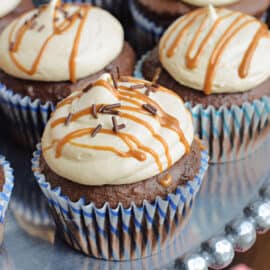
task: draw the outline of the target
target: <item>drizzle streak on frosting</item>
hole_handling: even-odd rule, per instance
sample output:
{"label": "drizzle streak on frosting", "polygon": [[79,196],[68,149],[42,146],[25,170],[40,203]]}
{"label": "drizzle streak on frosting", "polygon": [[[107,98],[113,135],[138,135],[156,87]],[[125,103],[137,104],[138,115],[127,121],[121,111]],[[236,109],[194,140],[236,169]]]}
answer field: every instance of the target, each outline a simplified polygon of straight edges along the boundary
{"label": "drizzle streak on frosting", "polygon": [[[76,33],[74,40],[73,48],[70,56],[69,63],[70,80],[73,82],[76,82],[76,58],[78,50],[80,43],[80,39],[83,28],[89,13],[92,7],[88,5],[83,6],[79,6],[78,10],[73,13],[72,15],[67,18],[64,18],[64,21],[59,25],[57,25],[57,13],[58,3],[54,7],[53,18],[52,16],[53,29],[53,33],[48,36],[45,40],[38,53],[30,69],[28,69],[21,64],[17,59],[15,55],[18,52],[24,36],[28,30],[31,30],[31,26],[35,18],[34,17],[24,24],[18,29],[17,33],[14,32],[18,24],[14,24],[10,33],[9,38],[9,42],[10,48],[9,53],[10,57],[16,66],[23,72],[31,76],[35,74],[41,61],[43,55],[50,42],[56,35],[60,35],[68,30],[75,24],[77,20],[81,20]],[[41,8],[38,15],[39,17],[42,12],[46,12],[46,8]],[[50,4],[46,7],[50,9]],[[67,7],[66,3],[63,8]],[[80,17],[83,13],[82,18]]]}
{"label": "drizzle streak on frosting", "polygon": [[[125,101],[136,106],[121,106],[117,108],[120,117],[133,121],[147,129],[155,139],[159,141],[163,147],[167,160],[168,167],[172,167],[172,160],[167,142],[163,137],[156,133],[153,127],[145,121],[134,115],[127,113],[127,111],[131,111],[140,113],[156,119],[159,122],[161,126],[169,129],[177,133],[180,141],[184,144],[187,154],[190,150],[190,146],[185,137],[176,118],[168,114],[151,98],[130,87],[120,86],[116,89],[106,80],[101,79],[92,85],[94,86],[101,86],[111,93],[121,101]],[[65,144],[70,143],[75,146],[85,148],[106,151],[110,151],[122,157],[133,157],[139,160],[145,160],[146,156],[143,156],[143,152],[135,150],[133,146],[130,142],[133,142],[139,149],[148,153],[153,156],[161,173],[163,170],[162,164],[157,153],[152,149],[141,144],[137,138],[129,134],[121,132],[116,133],[111,130],[102,129],[98,132],[101,133],[116,136],[123,140],[129,148],[129,151],[124,153],[112,147],[84,145],[72,142],[73,139],[88,135],[92,133],[94,128],[88,128],[75,131],[67,135],[62,139],[53,143],[57,143],[56,152],[56,158],[60,157]],[[85,109],[72,114],[69,120],[70,123],[75,121],[84,116],[93,114],[93,106],[90,106]],[[58,109],[71,103],[82,96],[85,92],[80,92],[64,100],[56,107]],[[157,114],[153,115],[143,109],[141,105],[145,103],[154,106],[157,110]],[[65,123],[66,117],[55,119],[51,124],[51,129]],[[166,88],[158,87],[155,90],[169,92]],[[96,104],[96,111],[97,111],[106,104]],[[45,148],[47,150],[53,146]]]}
{"label": "drizzle streak on frosting", "polygon": [[[190,56],[200,35],[201,31],[205,25],[208,17],[208,8],[204,8],[192,12],[186,15],[177,22],[168,32],[164,38],[159,50],[160,57],[162,57],[162,50],[167,49],[166,56],[169,58],[175,54],[176,50],[183,38],[185,33],[196,23],[196,18],[198,16],[205,15],[189,46],[186,53],[186,64],[187,68],[192,69],[196,68],[200,57],[202,55],[203,51],[211,37],[214,33],[221,21],[231,16],[235,15],[236,12],[232,12],[217,19],[216,20],[208,33],[199,46],[193,57]],[[212,90],[212,86],[216,69],[225,50],[231,41],[240,31],[253,22],[259,22],[254,18],[247,17],[249,18],[242,22],[247,16],[247,15],[238,12],[239,16],[232,22],[221,37],[210,58],[205,78],[204,89],[205,94],[211,94]],[[262,22],[260,27],[250,44],[248,49],[245,54],[239,67],[238,72],[240,78],[247,78],[252,59],[261,38],[269,36],[268,27],[264,24]],[[172,36],[182,24],[184,24],[170,45],[166,48],[170,39]],[[219,13],[222,9],[218,9]]]}

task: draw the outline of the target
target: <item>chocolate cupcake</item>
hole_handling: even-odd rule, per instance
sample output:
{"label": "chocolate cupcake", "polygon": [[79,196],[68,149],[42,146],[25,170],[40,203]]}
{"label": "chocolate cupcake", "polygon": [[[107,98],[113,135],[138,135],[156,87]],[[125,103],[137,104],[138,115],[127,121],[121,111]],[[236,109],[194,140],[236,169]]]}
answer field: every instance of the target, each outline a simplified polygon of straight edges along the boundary
{"label": "chocolate cupcake", "polygon": [[23,13],[33,8],[33,5],[31,0],[11,0],[7,1],[3,1],[1,2],[0,11],[0,32],[10,23],[16,18],[17,18]]}
{"label": "chocolate cupcake", "polygon": [[0,244],[1,246],[3,240],[4,226],[6,211],[10,200],[11,194],[14,184],[13,170],[10,168],[10,164],[6,161],[4,157],[0,155]]}
{"label": "chocolate cupcake", "polygon": [[116,73],[117,68],[123,74],[128,75],[132,74],[135,60],[135,55],[132,48],[124,40],[123,28],[117,20],[105,10],[86,4],[56,4],[60,1],[53,0],[50,5],[41,7],[25,14],[16,20],[4,30],[0,38],[1,45],[0,50],[0,80],[1,84],[0,91],[1,107],[13,126],[20,131],[20,135],[25,134],[22,144],[32,147],[39,140],[41,133],[54,106],[57,102],[74,92],[86,88],[106,70],[112,70]]}
{"label": "chocolate cupcake", "polygon": [[200,187],[208,162],[208,156],[194,136],[191,116],[180,98],[171,91],[143,80],[139,80],[129,77],[116,77],[105,74],[86,91],[79,91],[60,102],[45,129],[42,141],[42,150],[34,153],[33,168],[37,180],[50,203],[56,223],[65,240],[74,248],[84,253],[98,258],[120,260],[141,258],[155,253],[173,238],[181,228],[181,224],[187,214]]}
{"label": "chocolate cupcake", "polygon": [[269,130],[270,105],[270,60],[270,34],[266,25],[253,17],[237,12],[224,9],[214,9],[210,7],[197,10],[177,20],[166,32],[160,41],[159,46],[142,58],[138,66],[137,75],[149,79],[155,77],[156,82],[172,89],[184,99],[188,108],[192,111],[196,133],[207,142],[212,162],[224,162],[243,158],[255,150],[261,143]]}
{"label": "chocolate cupcake", "polygon": [[266,11],[269,6],[269,0],[263,0],[256,1],[252,0],[216,0],[212,1],[206,0],[169,0],[171,1],[163,0],[131,0],[130,6],[132,15],[137,28],[135,33],[140,45],[139,50],[141,54],[147,50],[152,49],[168,26],[175,20],[184,15],[191,12],[196,9],[207,5],[210,3],[215,6],[221,8],[226,8],[231,10],[238,11],[254,16],[261,19],[265,18]]}

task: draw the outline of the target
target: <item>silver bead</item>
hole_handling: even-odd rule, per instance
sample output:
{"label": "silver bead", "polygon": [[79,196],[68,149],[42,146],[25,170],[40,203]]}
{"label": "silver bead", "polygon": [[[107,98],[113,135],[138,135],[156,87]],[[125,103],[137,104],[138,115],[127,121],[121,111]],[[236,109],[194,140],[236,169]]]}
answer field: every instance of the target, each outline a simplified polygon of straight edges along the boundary
{"label": "silver bead", "polygon": [[180,267],[177,269],[184,270],[208,270],[208,266],[206,261],[203,256],[202,256],[199,254],[192,254],[194,255],[189,255],[183,258],[181,262]]}
{"label": "silver bead", "polygon": [[262,233],[263,233],[270,229],[270,201],[258,201],[250,205],[249,209],[251,217],[253,218],[255,223],[257,232]]}
{"label": "silver bead", "polygon": [[246,251],[252,247],[256,240],[256,232],[254,224],[251,221],[247,220],[237,220],[230,225],[229,229],[229,233],[228,237],[232,239],[233,244],[235,251],[241,252],[245,252]]}
{"label": "silver bead", "polygon": [[234,256],[234,249],[230,241],[222,237],[215,237],[207,243],[206,248],[207,248],[209,253],[211,253],[212,256],[212,260],[210,264],[210,267],[216,269],[220,269],[224,268],[229,265],[232,261]]}

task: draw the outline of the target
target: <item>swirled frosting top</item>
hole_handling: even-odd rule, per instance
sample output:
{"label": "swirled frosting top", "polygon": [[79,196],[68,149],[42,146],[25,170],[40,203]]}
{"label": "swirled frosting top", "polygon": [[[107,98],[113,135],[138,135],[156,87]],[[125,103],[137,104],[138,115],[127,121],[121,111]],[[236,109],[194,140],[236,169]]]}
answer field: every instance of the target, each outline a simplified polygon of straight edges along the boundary
{"label": "swirled frosting top", "polygon": [[169,168],[189,151],[194,135],[192,120],[181,99],[171,91],[147,81],[135,79],[130,77],[120,78],[114,78],[108,74],[104,74],[101,78],[88,88],[82,91],[76,92],[59,103],[47,125],[42,140],[42,146],[44,159],[50,168],[59,175],[74,182],[85,185],[113,185],[126,184],[138,182],[159,174]]}
{"label": "swirled frosting top", "polygon": [[22,0],[2,0],[0,6],[0,18],[5,16],[7,15],[11,12],[18,6],[21,1]]}
{"label": "swirled frosting top", "polygon": [[117,57],[120,53],[123,47],[124,41],[123,29],[118,20],[106,11],[88,4],[61,4],[56,0],[52,0],[50,4],[29,12],[14,20],[3,32],[0,37],[0,68],[9,74],[15,77],[24,79],[44,81],[64,81],[69,80],[74,82],[78,79],[91,75],[101,70]]}
{"label": "swirled frosting top", "polygon": [[199,9],[176,20],[165,33],[162,38],[159,45],[159,50],[160,60],[163,66],[175,80],[182,84],[197,90],[203,91],[207,94],[214,93],[230,93],[247,91],[259,85],[269,78],[270,74],[270,35],[267,26],[253,17],[242,13],[221,8],[215,9],[211,6]]}

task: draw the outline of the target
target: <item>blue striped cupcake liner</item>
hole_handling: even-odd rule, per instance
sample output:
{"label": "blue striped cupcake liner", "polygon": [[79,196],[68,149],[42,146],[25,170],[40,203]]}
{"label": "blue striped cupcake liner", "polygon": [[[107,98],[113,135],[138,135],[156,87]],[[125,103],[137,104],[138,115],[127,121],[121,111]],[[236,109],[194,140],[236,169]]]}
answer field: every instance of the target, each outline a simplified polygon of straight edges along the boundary
{"label": "blue striped cupcake liner", "polygon": [[162,26],[157,25],[156,23],[150,20],[141,13],[138,8],[135,2],[137,0],[128,0],[131,14],[134,24],[134,29],[132,29],[132,36],[133,36],[136,43],[136,50],[138,50],[139,54],[141,54],[147,51],[155,46],[166,29]]}
{"label": "blue striped cupcake liner", "polygon": [[9,89],[4,85],[0,83],[0,109],[7,120],[8,127],[15,138],[19,143],[21,145],[30,149],[34,149],[36,144],[40,141],[42,134],[44,128],[47,122],[54,107],[52,103],[48,102],[44,105],[38,98],[32,101],[30,97],[26,96],[24,97],[16,93]]}
{"label": "blue striped cupcake liner", "polygon": [[3,169],[4,175],[4,184],[1,192],[0,193],[0,224],[4,224],[5,218],[6,213],[11,196],[12,191],[14,186],[14,181],[13,170],[10,166],[10,164],[4,157],[0,155],[0,167],[4,168]]}
{"label": "blue striped cupcake liner", "polygon": [[102,208],[96,208],[93,203],[88,204],[82,199],[76,202],[72,202],[69,198],[62,193],[60,187],[52,189],[46,178],[40,171],[40,164],[41,146],[37,145],[37,151],[33,153],[32,165],[33,171],[36,179],[49,202],[56,224],[67,243],[75,249],[85,254],[96,258],[116,261],[136,259],[146,257],[157,253],[177,235],[188,215],[196,195],[202,184],[204,175],[208,167],[208,153],[205,151],[201,152],[201,167],[198,173],[193,180],[189,181],[184,185],[178,186],[175,192],[170,194],[164,199],[157,197],[153,203],[145,201],[141,207],[137,206],[133,203],[130,208],[125,208],[120,203],[117,208],[113,209],[106,202]]}
{"label": "blue striped cupcake liner", "polygon": [[[270,131],[270,96],[263,96],[263,97],[252,102],[246,102],[240,106],[235,105],[229,108],[223,106],[218,109],[212,106],[205,107],[200,104],[194,106],[188,102],[185,103],[186,106],[192,113],[195,132],[203,142],[204,141],[208,149],[211,163],[221,163],[243,159],[255,151],[265,140]],[[142,65],[149,53],[149,51],[139,60],[135,68],[134,76],[143,79],[142,69]]]}

